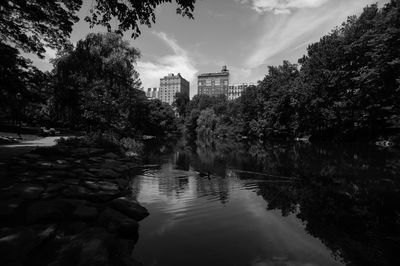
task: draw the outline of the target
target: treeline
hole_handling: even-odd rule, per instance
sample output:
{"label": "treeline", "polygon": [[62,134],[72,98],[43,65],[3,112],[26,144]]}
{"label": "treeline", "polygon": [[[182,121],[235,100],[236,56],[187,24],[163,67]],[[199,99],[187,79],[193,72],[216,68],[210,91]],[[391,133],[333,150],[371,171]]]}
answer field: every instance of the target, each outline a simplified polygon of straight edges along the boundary
{"label": "treeline", "polygon": [[230,136],[263,139],[290,139],[309,136],[319,140],[370,140],[399,134],[400,123],[400,1],[392,0],[380,9],[375,5],[367,6],[360,16],[350,16],[347,21],[327,35],[322,37],[319,42],[309,45],[306,54],[295,64],[285,61],[282,65],[269,67],[267,75],[255,86],[249,87],[237,101],[229,102],[222,96],[218,98],[201,95],[196,95],[188,105],[185,121],[187,132],[193,135],[220,137]]}
{"label": "treeline", "polygon": [[121,36],[113,33],[88,34],[85,39],[79,41],[75,47],[68,45],[57,54],[56,58],[52,60],[53,68],[50,72],[42,72],[33,66],[29,60],[23,58],[17,50],[5,44],[0,45],[1,62],[0,79],[2,86],[0,101],[1,115],[0,120],[23,122],[30,125],[45,125],[49,126],[90,131],[112,131],[127,135],[147,134],[152,135],[163,135],[177,130],[177,122],[174,111],[171,106],[158,100],[148,100],[141,88],[139,76],[134,67],[136,60],[139,56],[138,50],[129,46],[128,42],[122,40]]}
{"label": "treeline", "polygon": [[[93,0],[90,7],[85,7],[81,0],[66,1],[62,0],[47,1],[35,0],[27,1],[9,0],[0,2],[0,123],[15,129],[15,125],[44,126],[57,127],[102,132],[106,130],[122,135],[142,134],[163,135],[177,130],[177,120],[172,107],[157,100],[149,101],[140,89],[141,85],[134,64],[140,54],[120,37],[128,31],[134,39],[141,34],[140,26],[145,25],[149,27],[156,21],[155,10],[160,4],[176,2],[176,13],[184,17],[193,18],[195,0],[180,1],[158,0],[127,1],[121,2],[102,0]],[[79,41],[75,47],[68,42],[74,25],[79,19],[78,12],[83,10],[86,15],[83,19],[92,26],[104,26],[109,33],[105,34],[90,34],[83,40]],[[22,56],[20,52],[34,54],[41,58],[45,58],[46,48],[51,48],[58,51],[57,57],[52,61],[53,69],[48,72],[43,72],[33,66],[31,61]]]}

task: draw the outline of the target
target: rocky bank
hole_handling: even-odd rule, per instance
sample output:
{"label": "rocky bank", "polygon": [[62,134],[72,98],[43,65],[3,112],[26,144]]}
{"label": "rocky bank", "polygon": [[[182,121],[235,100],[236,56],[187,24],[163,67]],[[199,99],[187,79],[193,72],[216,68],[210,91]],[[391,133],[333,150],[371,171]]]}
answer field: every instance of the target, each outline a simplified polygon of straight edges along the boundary
{"label": "rocky bank", "polygon": [[56,146],[48,148],[39,148],[32,152],[16,158],[11,158],[0,162],[0,265],[50,265],[54,266],[75,265],[141,265],[130,256],[138,238],[138,222],[150,214],[132,196],[129,184],[134,175],[140,171],[139,164],[133,159],[102,149],[87,147],[79,148]]}

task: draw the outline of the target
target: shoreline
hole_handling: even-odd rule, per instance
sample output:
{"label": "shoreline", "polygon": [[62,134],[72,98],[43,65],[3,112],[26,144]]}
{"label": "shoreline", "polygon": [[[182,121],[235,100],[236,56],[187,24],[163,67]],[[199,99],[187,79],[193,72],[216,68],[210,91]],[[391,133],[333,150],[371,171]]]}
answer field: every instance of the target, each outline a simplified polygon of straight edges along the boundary
{"label": "shoreline", "polygon": [[46,265],[52,263],[60,264],[91,265],[98,263],[107,263],[111,265],[141,265],[129,256],[138,238],[138,222],[150,214],[133,198],[130,189],[130,182],[140,170],[140,158],[129,158],[109,150],[89,147],[73,147],[58,145],[52,147],[38,148],[24,155],[4,160],[0,164],[1,168],[5,170],[1,175],[0,210],[0,226],[1,250],[7,251],[0,260],[5,265],[18,265],[28,261],[30,265]]}

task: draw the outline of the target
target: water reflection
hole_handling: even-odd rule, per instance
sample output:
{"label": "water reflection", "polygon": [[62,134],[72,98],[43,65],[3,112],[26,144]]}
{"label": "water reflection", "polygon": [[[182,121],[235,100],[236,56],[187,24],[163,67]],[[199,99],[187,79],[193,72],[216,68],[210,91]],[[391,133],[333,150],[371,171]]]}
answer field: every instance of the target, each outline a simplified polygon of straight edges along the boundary
{"label": "water reflection", "polygon": [[400,205],[399,175],[400,171],[399,154],[394,151],[382,150],[367,146],[275,144],[211,143],[198,142],[194,145],[180,142],[147,146],[148,163],[156,163],[160,167],[145,170],[133,185],[138,200],[150,210],[151,215],[143,222],[140,234],[141,238],[134,254],[148,265],[370,265],[399,265]]}

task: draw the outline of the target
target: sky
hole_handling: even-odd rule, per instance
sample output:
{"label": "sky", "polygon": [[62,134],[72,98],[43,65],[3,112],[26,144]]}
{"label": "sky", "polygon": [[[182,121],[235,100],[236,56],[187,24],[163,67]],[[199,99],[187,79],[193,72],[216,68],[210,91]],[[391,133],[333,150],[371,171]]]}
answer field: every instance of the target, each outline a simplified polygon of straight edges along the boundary
{"label": "sky", "polygon": [[[162,4],[156,8],[156,23],[150,28],[141,25],[142,34],[137,39],[131,39],[129,31],[124,35],[124,39],[128,40],[132,46],[140,50],[141,56],[137,63],[136,68],[139,73],[144,88],[153,87],[159,87],[160,78],[170,73],[179,73],[190,82],[190,96],[197,94],[197,75],[202,73],[219,72],[224,64],[229,69],[231,78],[230,84],[255,83],[266,75],[268,66],[281,64],[283,60],[288,60],[294,63],[305,54],[307,46],[316,41],[346,20],[347,16],[360,14],[365,6],[375,3],[381,6],[388,0],[197,0],[194,13],[194,20],[179,16],[175,12],[177,6],[175,2]],[[89,4],[92,0],[84,0],[84,4],[79,14],[82,19],[75,24],[70,38],[73,44],[83,38],[90,32],[104,32],[106,28],[98,27],[90,29],[88,24],[82,20],[89,11]],[[52,66],[48,60],[56,55],[56,51],[48,49],[44,61],[33,55],[29,56],[37,67],[43,70],[50,70]]]}

